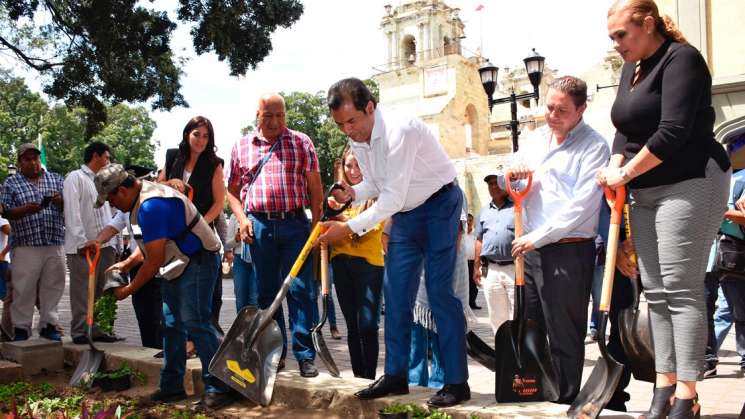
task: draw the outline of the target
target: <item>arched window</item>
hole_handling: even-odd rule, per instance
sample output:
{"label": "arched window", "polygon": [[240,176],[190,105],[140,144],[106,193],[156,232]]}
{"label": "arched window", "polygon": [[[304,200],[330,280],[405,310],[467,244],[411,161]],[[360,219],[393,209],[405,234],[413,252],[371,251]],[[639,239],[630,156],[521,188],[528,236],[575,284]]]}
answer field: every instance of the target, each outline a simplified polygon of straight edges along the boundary
{"label": "arched window", "polygon": [[413,35],[405,35],[402,41],[402,60],[405,65],[412,65],[416,60],[416,40]]}

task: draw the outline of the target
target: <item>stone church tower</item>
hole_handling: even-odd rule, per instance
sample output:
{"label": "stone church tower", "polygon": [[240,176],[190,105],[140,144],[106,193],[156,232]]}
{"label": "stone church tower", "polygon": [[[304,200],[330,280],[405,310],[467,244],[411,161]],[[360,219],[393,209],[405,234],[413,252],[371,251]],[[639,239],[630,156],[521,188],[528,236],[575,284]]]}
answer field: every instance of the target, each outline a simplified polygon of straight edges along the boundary
{"label": "stone church tower", "polygon": [[380,72],[373,77],[380,87],[380,104],[387,109],[421,118],[440,139],[442,145],[451,158],[457,159],[476,154],[487,154],[490,134],[487,99],[478,74],[479,58],[464,58],[460,40],[464,37],[464,25],[459,16],[460,9],[452,8],[438,0],[419,0],[415,1],[404,1],[397,7],[385,6],[385,14],[381,22],[381,28],[385,36],[386,48],[385,64],[375,67]]}

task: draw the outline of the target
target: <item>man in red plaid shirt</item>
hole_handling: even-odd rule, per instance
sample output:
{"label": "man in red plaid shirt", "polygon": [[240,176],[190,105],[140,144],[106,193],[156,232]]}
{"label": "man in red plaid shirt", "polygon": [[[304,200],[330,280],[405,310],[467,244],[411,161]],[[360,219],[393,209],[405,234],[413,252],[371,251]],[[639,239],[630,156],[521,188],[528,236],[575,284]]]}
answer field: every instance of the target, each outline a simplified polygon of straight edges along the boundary
{"label": "man in red plaid shirt", "polygon": [[[312,141],[306,134],[286,128],[284,99],[275,93],[260,98],[257,114],[257,129],[237,142],[232,149],[228,182],[228,200],[240,224],[240,237],[249,247],[258,286],[259,306],[266,309],[276,296],[282,280],[288,273],[309,235],[311,224],[303,209],[310,206],[313,224],[319,221],[323,194],[317,157]],[[319,375],[314,363],[315,354],[310,331],[312,327],[315,290],[311,263],[306,263],[297,279],[293,282],[287,297],[287,302],[292,335],[292,350],[299,364],[300,373],[304,378]],[[279,369],[284,366],[287,344],[282,308],[274,315],[283,333],[285,343]]]}

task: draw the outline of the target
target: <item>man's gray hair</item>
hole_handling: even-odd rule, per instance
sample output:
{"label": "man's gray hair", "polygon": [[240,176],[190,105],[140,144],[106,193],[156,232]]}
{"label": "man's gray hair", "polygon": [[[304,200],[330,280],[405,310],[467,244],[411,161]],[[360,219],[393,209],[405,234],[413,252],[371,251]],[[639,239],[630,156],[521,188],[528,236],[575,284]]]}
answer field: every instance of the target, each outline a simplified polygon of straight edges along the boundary
{"label": "man's gray hair", "polygon": [[556,79],[549,84],[549,89],[551,89],[565,93],[571,97],[576,107],[579,107],[585,104],[587,100],[587,84],[582,80],[576,77],[567,75]]}

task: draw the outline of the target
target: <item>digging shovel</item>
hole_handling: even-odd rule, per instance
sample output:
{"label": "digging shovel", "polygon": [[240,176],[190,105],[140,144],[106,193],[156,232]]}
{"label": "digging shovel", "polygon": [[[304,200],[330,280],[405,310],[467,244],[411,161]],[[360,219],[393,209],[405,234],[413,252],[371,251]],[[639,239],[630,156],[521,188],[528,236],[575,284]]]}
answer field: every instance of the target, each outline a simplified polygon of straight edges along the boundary
{"label": "digging shovel", "polygon": [[86,324],[87,322],[88,341],[90,348],[82,353],[77,367],[69,383],[72,386],[77,386],[82,383],[90,381],[91,377],[97,372],[104,358],[104,352],[96,348],[93,343],[93,317],[95,296],[96,276],[96,268],[100,255],[100,246],[96,244],[94,250],[86,249],[85,255],[89,270],[88,279],[88,294]]}
{"label": "digging shovel", "polygon": [[[299,273],[312,249],[314,243],[321,233],[320,222],[313,227],[305,244],[282,284],[274,300],[268,308],[260,310],[252,306],[245,307],[238,314],[209,365],[209,372],[248,399],[263,406],[268,405],[271,401],[279,361],[283,345],[283,338],[277,322],[273,318],[275,312],[279,309],[293,282]],[[321,222],[342,213],[352,203],[347,201],[341,209],[331,209],[328,205],[328,197],[334,189],[340,189],[341,185],[333,185],[327,193]]]}
{"label": "digging shovel", "polygon": [[[639,310],[640,296],[640,288],[638,280],[630,278],[634,300],[631,306],[620,311],[619,316],[619,334],[622,346],[627,358],[628,366],[635,378],[640,381],[655,382],[656,377],[653,346],[652,341],[648,313],[647,309]],[[627,238],[631,238],[630,220],[628,212],[628,204],[624,208]]]}
{"label": "digging shovel", "polygon": [[[495,396],[498,403],[536,401],[553,401],[559,398],[558,379],[552,361],[546,335],[540,326],[534,321],[526,318],[524,296],[524,256],[518,255],[515,259],[515,301],[514,320],[508,320],[499,327],[495,337],[495,349],[497,364],[495,375]],[[514,190],[511,185],[511,172],[505,175],[507,189],[514,203],[515,219],[515,237],[519,238],[523,235],[522,214],[522,201],[529,191],[532,184],[532,176],[528,177],[526,188],[521,191]]]}
{"label": "digging shovel", "polygon": [[322,302],[323,309],[321,317],[318,324],[311,330],[312,341],[316,352],[327,368],[330,374],[335,377],[339,377],[340,373],[329,351],[322,334],[322,328],[326,321],[328,313],[328,299],[331,298],[330,294],[328,276],[329,257],[328,252],[328,246],[325,242],[320,244],[321,260],[321,280]]}
{"label": "digging shovel", "polygon": [[611,209],[611,218],[609,230],[603,282],[599,307],[600,323],[598,330],[598,346],[601,356],[597,361],[590,376],[582,388],[567,412],[568,416],[574,418],[597,418],[614,393],[621,377],[624,366],[613,358],[608,352],[606,344],[606,333],[615,273],[615,268],[622,211],[625,200],[625,189],[622,185],[614,190],[606,187],[604,191],[606,198]]}

